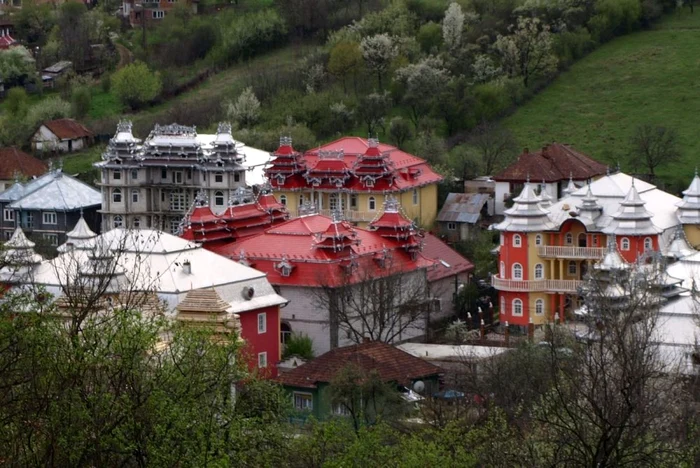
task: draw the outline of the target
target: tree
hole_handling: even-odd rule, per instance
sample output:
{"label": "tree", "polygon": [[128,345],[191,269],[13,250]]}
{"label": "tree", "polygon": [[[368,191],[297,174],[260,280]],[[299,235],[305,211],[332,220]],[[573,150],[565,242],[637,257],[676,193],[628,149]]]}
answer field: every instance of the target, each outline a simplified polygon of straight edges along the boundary
{"label": "tree", "polygon": [[401,117],[398,116],[391,119],[390,124],[389,133],[393,142],[397,147],[401,148],[405,142],[411,138],[412,134],[409,124]]}
{"label": "tree", "polygon": [[347,76],[352,75],[355,82],[358,69],[362,66],[362,55],[359,44],[352,42],[341,42],[334,46],[331,50],[328,63],[328,70],[334,77],[342,79],[344,93],[347,94]]}
{"label": "tree", "polygon": [[388,93],[378,94],[380,93],[372,93],[361,98],[357,111],[362,121],[366,124],[368,135],[376,135],[378,126],[383,128],[384,119],[390,106],[390,98]]}
{"label": "tree", "polygon": [[16,119],[23,119],[29,109],[28,96],[25,90],[19,87],[8,89],[5,99],[5,108],[8,114],[9,114]]}
{"label": "tree", "polygon": [[24,39],[27,44],[36,45],[34,44],[43,45],[49,34],[56,24],[56,16],[53,10],[53,6],[50,4],[28,0],[22,2],[22,7],[17,14],[17,21],[16,25],[18,37]]}
{"label": "tree", "polygon": [[481,159],[483,166],[485,175],[491,175],[512,159],[516,153],[518,148],[514,135],[507,129],[501,126],[497,123],[487,122],[483,122],[473,130],[468,139],[468,145],[473,148]]}
{"label": "tree", "polygon": [[499,34],[495,43],[494,47],[501,57],[503,67],[511,77],[518,76],[522,78],[524,86],[528,86],[532,78],[541,75],[545,75],[556,70],[558,61],[553,49],[553,39],[549,26],[543,25],[538,18],[519,17],[516,25],[509,28],[510,35],[504,36]]}
{"label": "tree", "polygon": [[629,163],[635,168],[641,166],[646,168],[649,179],[653,181],[656,176],[656,169],[661,166],[681,160],[681,153],[679,149],[678,138],[677,133],[672,129],[661,126],[656,126],[647,123],[637,127],[633,135],[630,139]]}
{"label": "tree", "polygon": [[362,55],[369,70],[376,74],[378,82],[379,89],[383,90],[382,79],[383,74],[387,72],[391,63],[397,55],[398,51],[391,37],[386,34],[378,34],[373,36],[363,38],[360,45]]}
{"label": "tree", "polygon": [[117,71],[112,78],[112,89],[120,101],[131,108],[136,109],[153,100],[159,95],[162,88],[162,84],[160,76],[157,72],[151,72],[143,62],[134,62]]}
{"label": "tree", "polygon": [[25,47],[19,46],[15,46],[10,49],[0,50],[0,72],[5,88],[9,88],[17,86],[23,86],[28,83],[32,83],[36,81],[37,77],[35,62],[31,54]]}
{"label": "tree", "polygon": [[450,80],[449,72],[444,68],[441,60],[434,57],[428,57],[415,64],[411,64],[396,71],[396,81],[405,85],[405,92],[403,98],[403,102],[409,107],[411,120],[417,131],[420,122],[423,117],[430,112],[436,101],[436,93],[446,87]]}
{"label": "tree", "polygon": [[60,8],[57,25],[59,33],[60,49],[60,55],[73,63],[74,70],[83,70],[87,59],[90,55],[90,34],[88,21],[86,20],[87,14],[87,9],[84,3],[77,2],[65,2]]}
{"label": "tree", "polygon": [[430,297],[425,272],[421,270],[406,272],[401,271],[400,259],[393,260],[393,256],[400,254],[387,252],[382,271],[377,271],[376,260],[372,258],[362,258],[354,260],[355,265],[344,269],[340,284],[330,284],[327,278],[319,278],[320,287],[314,292],[314,301],[319,309],[327,311],[331,327],[346,335],[352,342],[359,343],[366,339],[390,343],[425,325],[425,315]]}
{"label": "tree", "polygon": [[260,113],[260,103],[254,93],[252,87],[245,88],[235,102],[229,102],[226,108],[226,114],[228,118],[237,123],[243,127],[248,127],[253,125],[258,120]]}
{"label": "tree", "polygon": [[464,29],[465,16],[459,4],[453,1],[448,7],[445,13],[442,26],[443,39],[449,51],[453,51],[457,49],[461,46],[463,29]]}
{"label": "tree", "polygon": [[294,355],[301,357],[301,358],[309,360],[314,358],[313,345],[313,341],[308,335],[292,333],[286,340],[283,353],[283,360]]}
{"label": "tree", "polygon": [[440,25],[431,21],[421,26],[416,36],[416,40],[420,45],[423,52],[431,54],[437,53],[443,43],[442,30]]}
{"label": "tree", "polygon": [[71,99],[72,109],[72,113],[75,117],[80,118],[86,116],[90,109],[91,99],[92,101],[92,95],[90,89],[84,86],[81,86],[73,88]]}

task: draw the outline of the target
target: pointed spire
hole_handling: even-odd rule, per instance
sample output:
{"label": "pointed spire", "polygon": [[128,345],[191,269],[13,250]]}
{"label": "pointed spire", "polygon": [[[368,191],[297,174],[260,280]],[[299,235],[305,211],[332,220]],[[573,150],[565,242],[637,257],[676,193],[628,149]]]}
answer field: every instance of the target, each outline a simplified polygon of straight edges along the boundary
{"label": "pointed spire", "polygon": [[681,224],[700,224],[700,179],[696,168],[693,180],[692,179],[690,186],[683,193],[683,199],[678,205],[677,216]]}
{"label": "pointed spire", "polygon": [[66,242],[57,248],[58,252],[65,252],[73,249],[88,250],[94,247],[93,239],[97,238],[97,234],[91,230],[81,213],[81,216],[73,229],[66,234]]}
{"label": "pointed spire", "polygon": [[579,211],[581,216],[593,220],[602,213],[602,207],[598,204],[598,200],[592,193],[590,181],[587,185],[587,190],[586,194],[583,198],[583,204],[579,207]]}
{"label": "pointed spire", "polygon": [[612,215],[612,222],[603,229],[603,233],[610,234],[614,233],[618,235],[650,235],[657,234],[662,231],[654,225],[651,220],[653,214],[645,209],[645,202],[641,198],[634,184],[633,178],[629,191],[625,198],[620,204],[618,211]]}
{"label": "pointed spire", "polygon": [[543,178],[541,187],[540,196],[541,200],[540,205],[542,208],[547,209],[551,207],[554,201],[552,197],[548,193],[545,180]]}
{"label": "pointed spire", "polygon": [[578,188],[574,183],[572,178],[572,174],[570,171],[570,175],[569,180],[567,185],[562,191],[562,193],[566,196],[570,195],[575,192]]}
{"label": "pointed spire", "polygon": [[0,253],[0,258],[2,262],[14,267],[29,266],[40,264],[44,259],[34,251],[35,243],[28,239],[20,227],[17,227],[12,236],[4,245],[4,249]]}
{"label": "pointed spire", "polygon": [[596,270],[609,271],[621,270],[629,268],[630,266],[623,258],[617,249],[616,236],[614,235],[608,236],[606,253],[601,261],[593,266]]}
{"label": "pointed spire", "polygon": [[687,256],[697,252],[689,246],[682,225],[678,225],[672,241],[664,253],[665,256],[676,260]]}

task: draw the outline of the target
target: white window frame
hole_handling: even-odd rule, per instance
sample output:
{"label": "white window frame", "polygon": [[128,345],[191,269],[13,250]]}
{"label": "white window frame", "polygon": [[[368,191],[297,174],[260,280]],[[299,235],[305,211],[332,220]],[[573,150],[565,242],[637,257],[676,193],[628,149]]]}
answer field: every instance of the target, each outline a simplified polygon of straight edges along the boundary
{"label": "white window frame", "polygon": [[56,212],[42,212],[42,224],[49,225],[56,225],[57,223],[57,216]]}
{"label": "white window frame", "polygon": [[521,247],[522,245],[522,237],[518,234],[514,234],[513,236],[512,243],[513,247]]}
{"label": "white window frame", "polygon": [[184,192],[174,191],[170,193],[170,211],[182,211],[186,210],[186,195]]}
{"label": "white window frame", "polygon": [[500,275],[502,279],[505,278],[505,262],[501,261],[500,264]]}
{"label": "white window frame", "polygon": [[139,203],[140,194],[140,190],[138,189],[132,189],[131,194],[131,199],[132,203]]}
{"label": "white window frame", "polygon": [[544,265],[540,263],[535,265],[534,270],[534,277],[537,281],[538,280],[544,279]]}
{"label": "white window frame", "polygon": [[512,266],[512,279],[514,280],[521,281],[523,278],[523,269],[522,265],[518,263],[514,263]]}
{"label": "white window frame", "polygon": [[173,183],[177,184],[181,184],[184,183],[184,172],[182,171],[173,171]]}
{"label": "white window frame", "polygon": [[132,224],[134,228],[140,228],[141,224],[141,220],[140,217],[136,216],[138,217],[134,217],[132,221]]}
{"label": "white window frame", "polygon": [[454,222],[448,222],[447,225],[447,229],[451,231],[457,230],[456,229],[456,223]]}
{"label": "white window frame", "polygon": [[286,195],[280,195],[280,200],[279,200],[282,205],[286,206],[287,204],[287,199]]}
{"label": "white window frame", "polygon": [[521,299],[517,298],[512,300],[512,304],[513,308],[512,313],[513,316],[519,316],[517,317],[523,316],[523,302]]}
{"label": "white window frame", "polygon": [[573,234],[570,232],[565,234],[565,244],[568,245],[572,245],[573,243]]}
{"label": "white window frame", "polygon": [[[292,396],[293,400],[293,404],[295,409],[301,411],[313,411],[313,394],[308,392],[298,392],[294,391]],[[298,397],[301,404],[297,404],[297,399]]]}
{"label": "white window frame", "polygon": [[119,228],[123,227],[123,217],[120,215],[115,215],[113,219],[113,227],[115,228]]}
{"label": "white window frame", "polygon": [[[220,191],[216,191],[214,195],[214,201],[215,206],[219,207],[224,206],[225,202],[224,192]],[[219,198],[221,201],[221,203],[219,203]]]}
{"label": "white window frame", "polygon": [[506,301],[505,297],[501,297],[500,300],[500,311],[498,312],[505,314],[506,312]]}
{"label": "white window frame", "polygon": [[137,169],[133,169],[130,171],[131,179],[134,180],[138,179],[138,171]]}
{"label": "white window frame", "polygon": [[122,192],[121,188],[116,188],[112,190],[112,203],[119,204],[123,203]]}
{"label": "white window frame", "polygon": [[376,211],[376,199],[374,196],[370,196],[368,199],[368,211]]}
{"label": "white window frame", "polygon": [[267,332],[267,319],[266,314],[264,311],[263,313],[259,313],[257,316],[257,326],[258,334],[263,334]]}
{"label": "white window frame", "polygon": [[217,183],[223,183],[223,180],[224,176],[223,172],[216,172],[214,175],[214,182]]}
{"label": "white window frame", "polygon": [[570,260],[567,265],[567,269],[568,275],[576,275],[578,271],[578,266],[576,261],[572,260]]}
{"label": "white window frame", "polygon": [[261,352],[259,353],[258,354],[258,368],[267,368],[268,364],[267,357],[267,352]]}
{"label": "white window frame", "polygon": [[4,210],[3,217],[4,221],[15,221],[15,212],[13,209],[5,208]]}
{"label": "white window frame", "polygon": [[412,201],[413,205],[418,205],[419,203],[419,193],[417,188],[414,188],[413,190],[412,197]]}
{"label": "white window frame", "polygon": [[629,238],[625,237],[623,237],[620,242],[620,250],[623,251],[629,251],[630,249],[630,242]]}
{"label": "white window frame", "polygon": [[113,180],[120,180],[122,179],[121,175],[121,170],[114,170],[113,173]]}
{"label": "white window frame", "polygon": [[43,239],[47,241],[48,241],[50,246],[58,246],[58,236],[57,234],[49,233],[44,233],[43,235]]}
{"label": "white window frame", "polygon": [[165,15],[165,11],[161,10],[153,10],[152,13],[152,18],[155,19],[163,19]]}
{"label": "white window frame", "polygon": [[535,302],[535,315],[540,316],[544,315],[544,300],[542,299],[537,299]]}

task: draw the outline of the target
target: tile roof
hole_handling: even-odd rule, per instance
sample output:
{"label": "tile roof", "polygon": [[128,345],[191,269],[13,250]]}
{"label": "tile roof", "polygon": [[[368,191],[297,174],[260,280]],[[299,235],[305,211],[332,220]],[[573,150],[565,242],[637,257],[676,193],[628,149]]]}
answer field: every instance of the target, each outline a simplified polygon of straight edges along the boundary
{"label": "tile roof", "polygon": [[435,172],[426,161],[390,145],[357,137],[344,137],[318,148],[307,151],[303,157],[294,151],[290,142],[284,142],[273,155],[275,158],[266,174],[273,188],[282,190],[317,189],[338,189],[338,187],[353,191],[381,192],[386,191],[403,191],[439,182],[444,178]]}
{"label": "tile roof", "polygon": [[22,151],[12,147],[0,148],[0,180],[11,180],[18,175],[29,178],[42,175],[46,172],[48,168],[46,164],[38,159]]}
{"label": "tile roof", "polygon": [[92,137],[94,134],[83,125],[73,119],[63,118],[65,119],[58,119],[44,122],[43,125],[49,129],[53,133],[61,140],[69,140],[87,137]]}
{"label": "tile roof", "polygon": [[608,169],[606,165],[598,162],[566,145],[553,143],[544,147],[539,151],[531,153],[526,150],[519,156],[518,160],[492,178],[497,181],[520,182],[526,182],[529,176],[530,180],[538,182],[543,181],[549,183],[567,180],[571,177],[575,180],[586,180],[593,177],[605,174]]}
{"label": "tile roof", "polygon": [[338,373],[349,365],[355,365],[368,372],[376,371],[383,382],[396,382],[400,384],[407,385],[418,379],[437,376],[442,372],[441,368],[385,343],[379,342],[368,342],[346,347],[334,349],[282,375],[277,379],[284,385],[296,387],[315,388],[318,383],[330,383]]}
{"label": "tile roof", "polygon": [[32,210],[50,210],[67,211],[100,205],[102,201],[101,193],[92,187],[77,179],[65,174],[60,170],[47,173],[39,178],[24,185],[19,183],[0,194],[0,200],[13,200],[9,208]]}
{"label": "tile roof", "polygon": [[[470,261],[435,236],[429,233],[425,235],[422,253],[427,258],[437,261],[436,268],[428,270],[427,277],[429,282],[435,281],[461,273],[472,271],[475,267]],[[441,262],[444,262],[450,266],[446,266]]]}
{"label": "tile roof", "polygon": [[457,222],[475,224],[480,218],[482,209],[489,198],[489,194],[483,193],[450,193],[446,199],[437,217],[437,221],[444,222]]}

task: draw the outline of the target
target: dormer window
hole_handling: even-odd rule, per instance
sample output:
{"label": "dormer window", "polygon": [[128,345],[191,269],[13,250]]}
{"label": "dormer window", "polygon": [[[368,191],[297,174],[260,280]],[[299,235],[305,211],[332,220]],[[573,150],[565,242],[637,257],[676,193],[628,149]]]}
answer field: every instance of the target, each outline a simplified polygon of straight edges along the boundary
{"label": "dormer window", "polygon": [[281,276],[285,277],[289,277],[291,274],[293,270],[294,266],[284,257],[281,262],[280,262],[275,265],[275,269],[277,269]]}
{"label": "dormer window", "polygon": [[282,174],[278,174],[275,176],[276,182],[277,180],[278,185],[282,185],[285,183],[286,177],[286,176]]}

